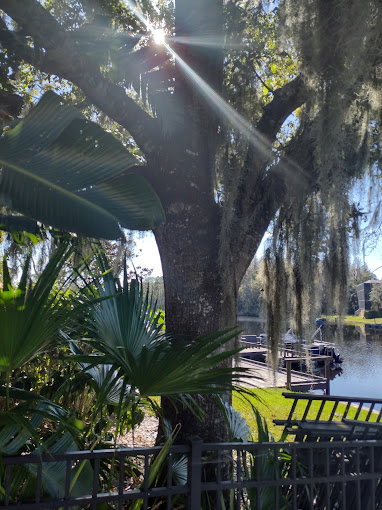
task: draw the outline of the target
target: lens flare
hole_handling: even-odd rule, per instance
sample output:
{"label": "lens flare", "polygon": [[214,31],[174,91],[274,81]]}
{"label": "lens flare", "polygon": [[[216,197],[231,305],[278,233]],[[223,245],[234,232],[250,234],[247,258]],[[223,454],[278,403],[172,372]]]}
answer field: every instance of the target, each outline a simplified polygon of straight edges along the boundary
{"label": "lens flare", "polygon": [[[293,175],[297,169],[301,175],[302,170],[294,161],[285,156],[280,159],[275,152],[270,141],[216,92],[176,53],[166,40],[165,34],[163,29],[155,29],[139,8],[133,4],[132,0],[125,0],[125,4],[148,29],[152,33],[155,43],[163,45],[172,56],[184,74],[190,81],[209,104],[214,107],[215,111],[223,120],[231,125],[235,129],[239,131],[258,152],[260,156],[272,166],[277,164],[281,170],[289,174]],[[211,46],[217,46],[218,40],[213,38],[208,45],[206,38],[201,39],[191,38],[187,42],[187,38],[174,37],[170,40],[177,40],[178,43]],[[232,42],[227,46],[239,47],[239,44]]]}
{"label": "lens flare", "polygon": [[155,43],[159,45],[163,45],[165,42],[165,34],[164,30],[160,28],[161,29],[154,29],[153,34],[153,38]]}

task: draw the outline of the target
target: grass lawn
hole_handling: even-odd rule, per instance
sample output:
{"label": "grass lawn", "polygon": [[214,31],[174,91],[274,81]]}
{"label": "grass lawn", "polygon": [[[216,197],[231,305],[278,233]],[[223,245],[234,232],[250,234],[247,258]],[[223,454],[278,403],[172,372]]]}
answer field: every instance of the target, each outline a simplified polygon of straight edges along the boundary
{"label": "grass lawn", "polygon": [[[358,316],[346,315],[343,319],[345,325],[353,325],[358,326],[356,325],[373,324],[381,324],[382,322],[382,318],[370,319],[366,319],[362,317]],[[327,323],[332,324],[334,324],[339,321],[339,316],[337,315],[333,315],[335,316],[326,316],[327,322]]]}
{"label": "grass lawn", "polygon": [[[277,442],[280,438],[284,427],[277,426],[273,424],[273,419],[287,419],[294,399],[286,399],[281,394],[288,391],[283,388],[270,388],[268,389],[253,389],[249,398],[250,403],[243,400],[237,393],[233,393],[233,407],[243,415],[251,429],[254,440],[257,440],[257,427],[256,420],[251,407],[251,403],[259,412],[266,421],[269,430]],[[334,404],[328,402],[325,407],[321,417],[322,420],[328,420]],[[300,419],[303,414],[306,402],[300,402],[296,408],[295,418]],[[317,401],[312,403],[311,410],[307,416],[312,419],[317,412],[321,403]],[[335,418],[341,419],[343,411],[345,410],[345,405],[339,405]],[[353,413],[351,409],[347,417],[350,419],[354,418],[356,410],[354,407]],[[362,412],[359,418],[361,420],[366,417],[366,412]],[[375,421],[378,414],[374,412],[371,421]]]}

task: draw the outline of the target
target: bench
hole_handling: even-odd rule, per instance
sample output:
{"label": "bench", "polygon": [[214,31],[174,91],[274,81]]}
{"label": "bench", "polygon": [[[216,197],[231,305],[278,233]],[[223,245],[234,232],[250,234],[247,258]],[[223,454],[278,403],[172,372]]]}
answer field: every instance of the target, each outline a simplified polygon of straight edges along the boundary
{"label": "bench", "polygon": [[[374,471],[376,475],[374,481],[359,478],[357,483],[345,483],[340,486],[322,483],[313,483],[308,491],[304,489],[296,493],[299,503],[299,508],[336,509],[338,501],[346,500],[346,510],[360,508],[360,501],[364,510],[373,510],[382,508],[382,447],[375,448],[373,455],[370,455],[371,450],[367,443],[373,444],[382,438],[382,399],[377,399],[294,393],[283,393],[284,397],[293,401],[288,418],[283,420],[274,420],[275,425],[284,426],[283,439],[291,437],[302,446],[306,444],[307,448],[300,448],[299,453],[294,460],[294,464],[305,473],[314,472],[316,479],[327,480],[332,476],[348,473],[350,481],[355,473]],[[314,456],[308,445],[315,442]],[[363,444],[358,450],[353,446]],[[376,500],[379,506],[374,506]],[[322,449],[318,446],[322,442]],[[381,409],[375,410],[379,405]]]}
{"label": "bench", "polygon": [[[382,439],[382,399],[376,399],[296,393],[283,393],[284,397],[293,401],[288,418],[283,420],[274,420],[275,424],[284,427],[283,437],[293,436],[298,441],[336,440],[367,439]],[[329,411],[329,419],[321,419],[325,411]],[[375,411],[375,407],[381,405],[380,411]],[[313,406],[318,401],[318,406]]]}

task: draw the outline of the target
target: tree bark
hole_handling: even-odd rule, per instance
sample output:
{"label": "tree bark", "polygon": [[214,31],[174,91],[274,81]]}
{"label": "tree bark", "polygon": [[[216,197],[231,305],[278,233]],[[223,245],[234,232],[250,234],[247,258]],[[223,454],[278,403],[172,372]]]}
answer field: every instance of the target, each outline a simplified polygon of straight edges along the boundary
{"label": "tree bark", "polygon": [[[173,341],[186,343],[200,335],[234,327],[236,323],[236,290],[233,285],[233,281],[225,279],[224,273],[219,267],[219,238],[208,223],[208,219],[204,217],[204,225],[189,204],[177,203],[178,211],[174,216],[167,217],[166,225],[158,229],[155,233],[161,257],[165,290],[166,316],[166,329],[173,336]],[[198,400],[207,415],[205,421],[199,421],[186,409],[175,410],[168,402],[164,404],[165,413],[173,424],[181,423],[181,429],[176,441],[181,443],[196,435],[202,437],[204,441],[228,440],[228,432],[221,411],[214,398],[206,396]],[[196,240],[195,232],[200,232]],[[225,398],[230,400],[230,394]]]}

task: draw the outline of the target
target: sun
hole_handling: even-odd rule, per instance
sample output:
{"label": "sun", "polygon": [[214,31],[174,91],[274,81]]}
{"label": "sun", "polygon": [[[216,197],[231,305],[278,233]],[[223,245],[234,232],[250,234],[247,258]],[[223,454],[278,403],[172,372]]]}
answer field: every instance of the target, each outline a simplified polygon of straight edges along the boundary
{"label": "sun", "polygon": [[159,45],[164,44],[165,42],[165,33],[163,29],[160,28],[158,29],[153,30],[153,38],[155,43]]}

